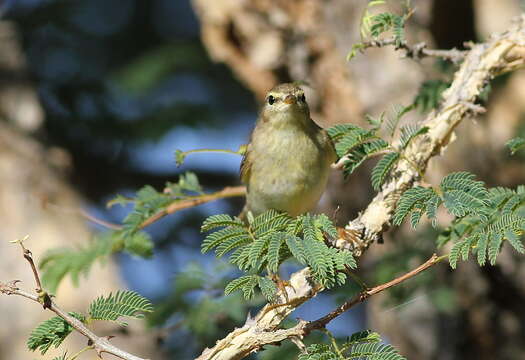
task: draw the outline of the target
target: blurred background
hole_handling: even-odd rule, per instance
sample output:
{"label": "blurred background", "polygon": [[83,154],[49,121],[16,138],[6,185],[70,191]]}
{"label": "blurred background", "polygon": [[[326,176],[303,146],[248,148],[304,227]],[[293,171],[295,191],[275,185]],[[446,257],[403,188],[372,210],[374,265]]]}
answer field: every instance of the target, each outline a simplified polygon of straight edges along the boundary
{"label": "blurred background", "polygon": [[[324,127],[349,121],[364,126],[364,115],[391,111],[393,105],[411,105],[423,84],[436,80],[445,85],[452,80],[454,66],[430,58],[419,62],[403,58],[391,48],[371,49],[347,63],[346,55],[359,38],[359,22],[367,3],[363,0],[177,0],[4,0],[0,2],[0,262],[0,280],[21,279],[28,290],[33,286],[30,271],[17,249],[7,241],[30,234],[28,245],[37,259],[52,248],[82,248],[105,229],[85,219],[79,209],[110,222],[120,223],[131,208],[117,206],[107,209],[106,202],[118,194],[131,195],[147,183],[161,191],[166,181],[174,181],[185,171],[195,171],[207,192],[238,183],[239,156],[224,154],[191,154],[181,168],[175,167],[175,149],[214,148],[236,149],[247,141],[265,92],[279,82],[304,81],[313,119]],[[246,304],[238,295],[222,297],[222,288],[232,272],[228,265],[200,252],[200,224],[206,216],[222,212],[238,214],[244,199],[214,202],[170,216],[147,229],[156,245],[149,259],[119,252],[96,263],[76,288],[67,276],[55,295],[64,309],[82,311],[94,297],[122,288],[132,288],[155,302],[157,311],[144,322],[133,323],[124,331],[115,326],[97,327],[97,333],[117,335],[115,343],[140,356],[158,359],[192,358],[244,321],[249,310],[262,304],[260,297]],[[497,266],[479,268],[476,264],[462,263],[453,274],[447,266],[439,266],[357,307],[329,326],[340,338],[368,327],[380,333],[409,359],[525,359],[525,268],[517,255],[504,251]],[[486,91],[486,115],[462,123],[444,156],[431,160],[427,179],[435,183],[450,171],[467,170],[475,173],[490,186],[514,186],[525,183],[525,156],[510,157],[503,144],[512,137],[525,134],[525,70],[496,79]],[[405,29],[409,43],[424,41],[432,48],[463,48],[465,41],[483,41],[492,33],[505,30],[525,6],[520,0],[413,0],[414,13]],[[438,232],[426,224],[415,232],[403,227],[386,233],[384,245],[374,245],[361,261],[359,274],[370,285],[389,280],[422,262],[434,251]],[[36,357],[25,348],[26,337],[37,322],[50,317],[37,306],[17,298],[0,297],[0,359]],[[374,197],[369,178],[373,164],[365,165],[346,181],[335,170],[319,207],[343,226]],[[302,306],[291,316],[312,319],[326,313],[357,290],[351,285],[322,295]],[[251,358],[292,359],[298,355],[295,347],[285,343]],[[76,334],[67,339],[65,347],[74,354],[86,341]],[[410,120],[422,119],[432,106],[431,101],[409,114]],[[445,227],[450,218],[441,213],[439,226]],[[398,1],[388,3],[392,12],[400,9]],[[61,352],[45,354],[50,359]],[[297,269],[292,263],[286,271]]]}

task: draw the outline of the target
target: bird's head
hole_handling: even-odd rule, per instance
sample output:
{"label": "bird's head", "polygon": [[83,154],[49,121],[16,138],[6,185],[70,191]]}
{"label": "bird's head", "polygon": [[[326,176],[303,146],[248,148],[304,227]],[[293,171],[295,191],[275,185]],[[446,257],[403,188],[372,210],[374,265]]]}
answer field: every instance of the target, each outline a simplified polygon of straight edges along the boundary
{"label": "bird's head", "polygon": [[310,121],[308,104],[307,104],[304,92],[299,86],[291,83],[284,83],[275,87],[267,93],[261,115],[262,121],[274,123],[274,125],[284,125],[287,123],[305,124],[303,123]]}

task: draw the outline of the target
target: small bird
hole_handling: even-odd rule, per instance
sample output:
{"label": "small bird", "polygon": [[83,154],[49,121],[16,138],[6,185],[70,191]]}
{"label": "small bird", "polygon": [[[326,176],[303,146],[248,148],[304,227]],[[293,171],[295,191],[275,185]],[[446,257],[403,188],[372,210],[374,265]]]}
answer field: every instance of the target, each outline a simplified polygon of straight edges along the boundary
{"label": "small bird", "polygon": [[256,216],[270,209],[285,211],[291,216],[297,216],[313,209],[316,205],[325,189],[331,164],[336,160],[333,144],[326,131],[319,127],[311,118],[303,90],[295,84],[283,83],[269,91],[241,163],[241,180],[247,187],[247,202],[240,216],[245,219],[248,212]]}

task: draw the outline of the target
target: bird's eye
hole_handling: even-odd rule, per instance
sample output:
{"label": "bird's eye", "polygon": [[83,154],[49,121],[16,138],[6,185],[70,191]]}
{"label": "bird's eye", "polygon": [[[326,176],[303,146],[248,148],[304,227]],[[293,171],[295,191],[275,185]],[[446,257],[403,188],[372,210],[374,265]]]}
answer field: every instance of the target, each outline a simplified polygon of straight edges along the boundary
{"label": "bird's eye", "polygon": [[271,106],[275,101],[275,100],[274,96],[270,95],[269,97],[268,95],[268,102]]}
{"label": "bird's eye", "polygon": [[304,93],[300,95],[299,98],[300,101],[305,102],[306,101]]}

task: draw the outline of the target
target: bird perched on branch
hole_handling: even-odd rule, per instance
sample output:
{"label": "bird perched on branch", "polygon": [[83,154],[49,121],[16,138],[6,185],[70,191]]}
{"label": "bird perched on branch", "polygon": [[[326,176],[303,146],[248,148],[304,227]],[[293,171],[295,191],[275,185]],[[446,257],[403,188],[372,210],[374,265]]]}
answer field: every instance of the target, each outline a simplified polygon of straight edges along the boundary
{"label": "bird perched on branch", "polygon": [[336,157],[332,142],[325,130],[319,127],[311,118],[303,90],[295,84],[283,83],[269,91],[241,163],[241,181],[247,185],[247,201],[240,218],[245,218],[249,211],[255,216],[269,209],[284,211],[293,217],[306,212],[315,207],[325,189],[331,164],[335,161]]}

